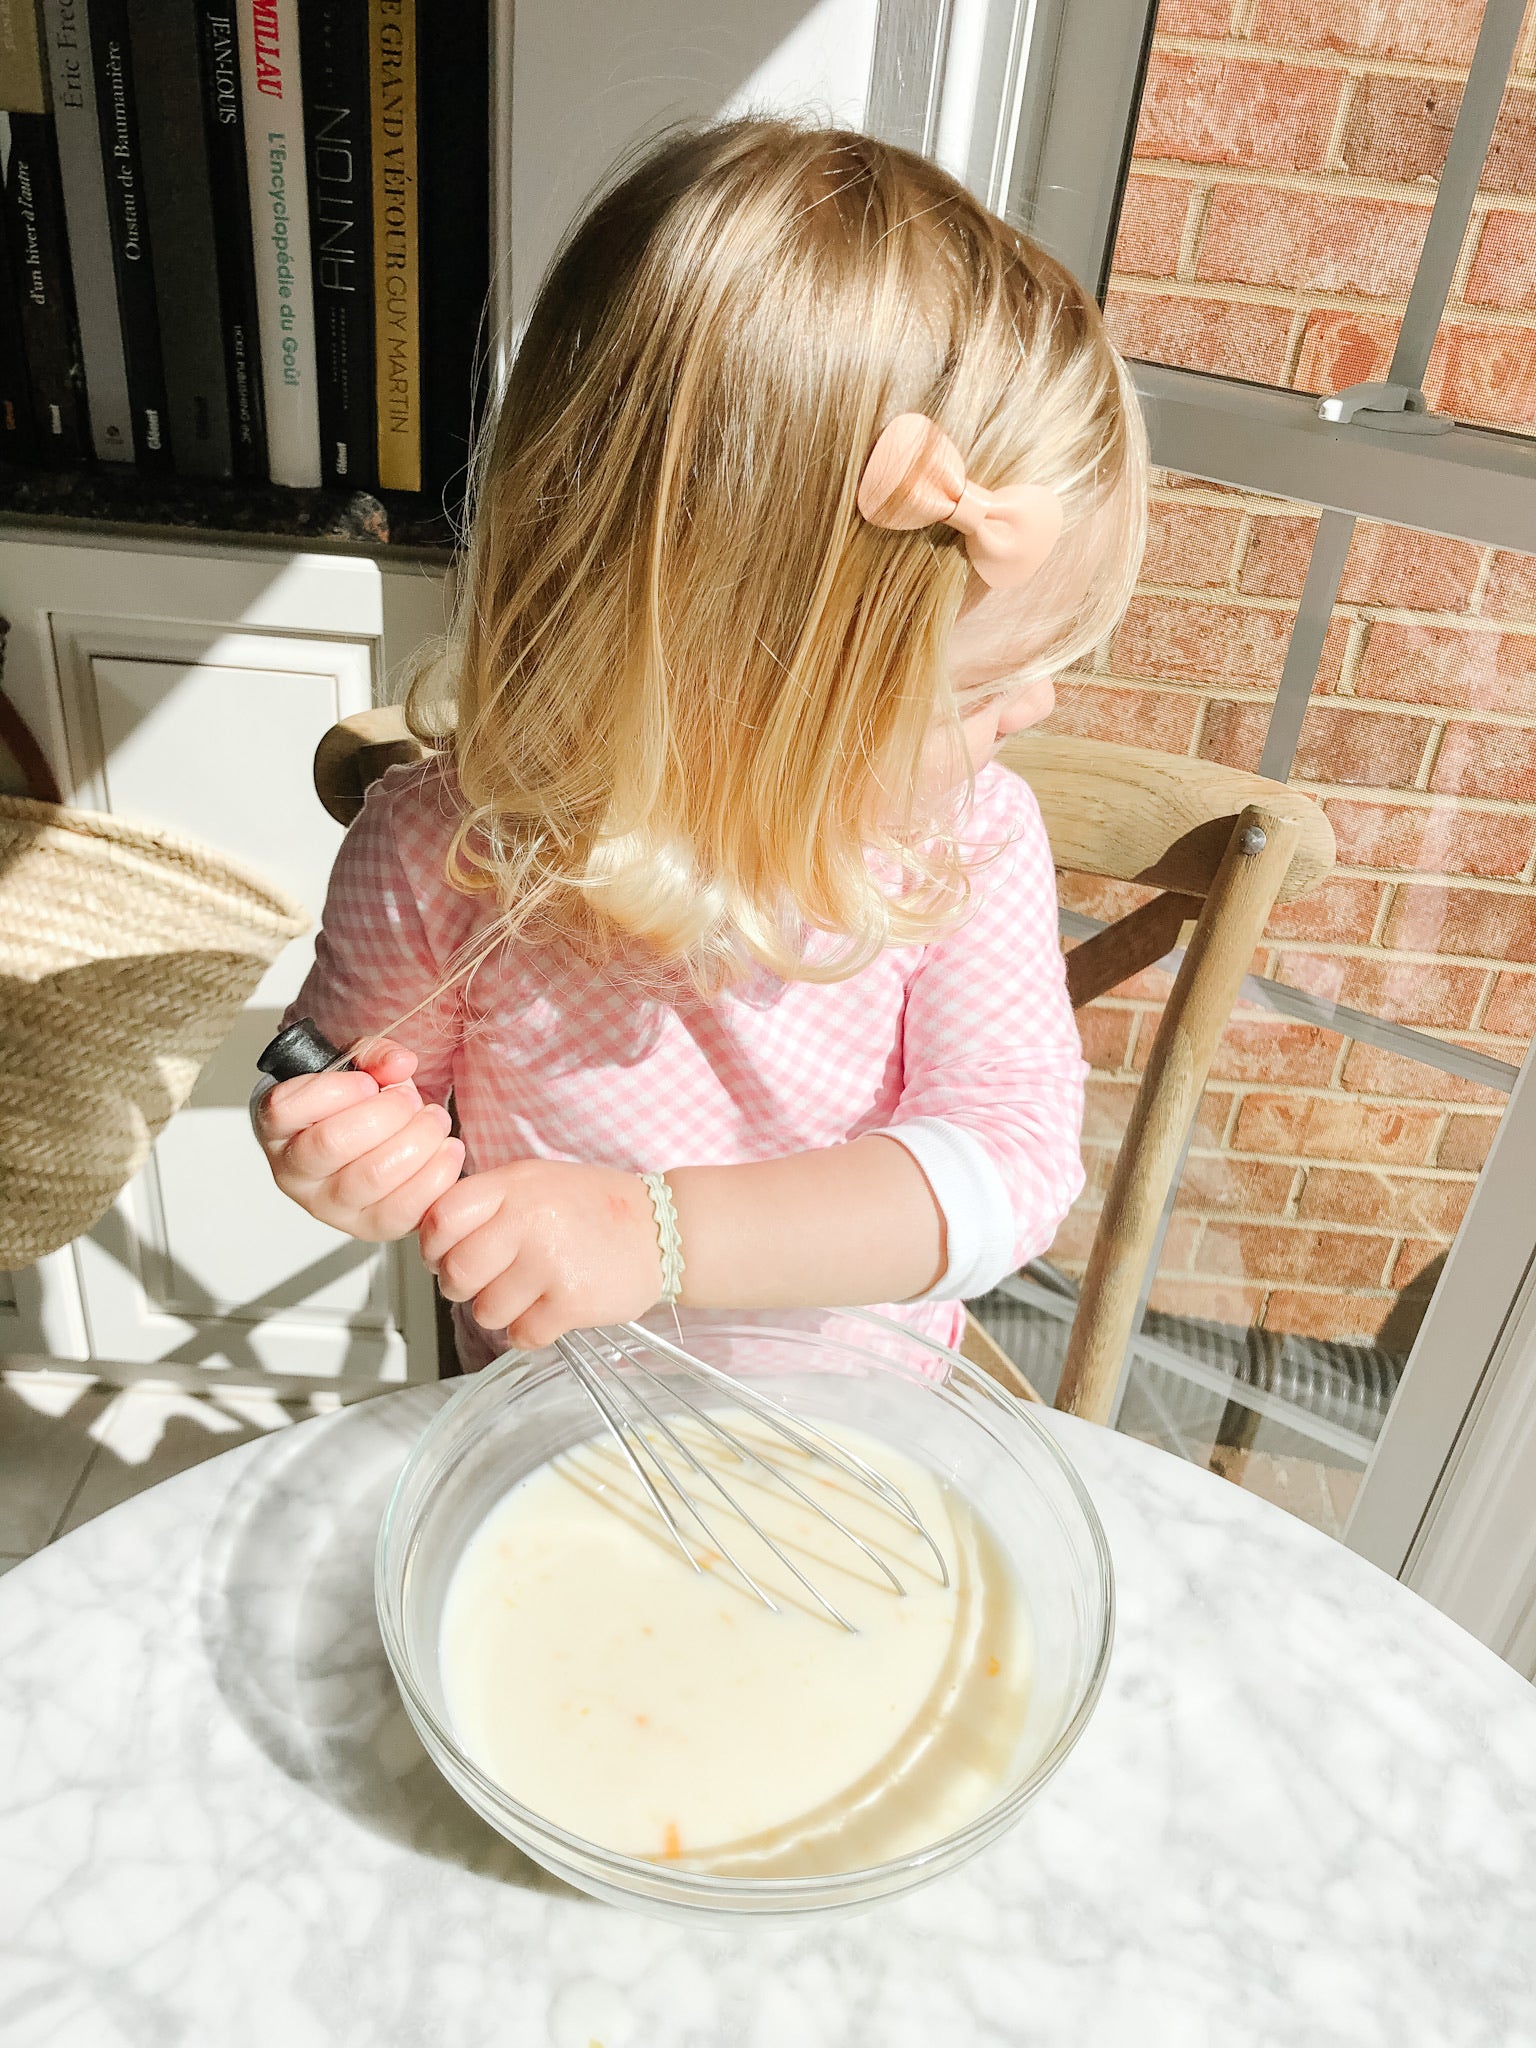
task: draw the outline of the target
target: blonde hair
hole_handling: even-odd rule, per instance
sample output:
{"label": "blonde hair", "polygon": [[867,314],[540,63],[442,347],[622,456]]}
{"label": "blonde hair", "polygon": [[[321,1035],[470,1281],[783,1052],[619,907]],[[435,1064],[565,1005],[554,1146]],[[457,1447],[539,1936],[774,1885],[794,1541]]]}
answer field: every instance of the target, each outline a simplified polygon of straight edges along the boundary
{"label": "blonde hair", "polygon": [[1038,646],[1018,679],[1057,671],[1095,646],[1125,608],[1140,555],[1146,458],[1137,404],[1092,301],[1061,267],[927,160],[861,135],[749,119],[681,135],[656,148],[579,225],[545,282],[477,467],[474,513],[448,661],[452,705],[429,674],[411,692],[413,728],[449,753],[465,811],[448,860],[454,885],[495,895],[498,934],[563,939],[597,961],[621,950],[680,966],[704,989],[726,983],[759,962],[783,977],[831,979],[856,971],[886,945],[931,939],[965,903],[964,851],[918,799],[920,767],[937,719],[959,737],[944,655],[969,574],[962,542],[942,527],[900,534],[866,524],[854,503],[862,467],[883,423],[912,409],[940,422],[981,484],[1034,480],[1060,494],[1065,532],[1029,593]]}

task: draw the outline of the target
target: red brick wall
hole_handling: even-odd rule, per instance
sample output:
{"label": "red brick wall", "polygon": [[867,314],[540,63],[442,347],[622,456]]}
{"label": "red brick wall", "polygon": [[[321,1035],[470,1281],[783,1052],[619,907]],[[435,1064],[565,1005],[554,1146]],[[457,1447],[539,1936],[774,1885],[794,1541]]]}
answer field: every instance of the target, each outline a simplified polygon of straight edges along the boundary
{"label": "red brick wall", "polygon": [[[1112,330],[1128,354],[1322,393],[1385,374],[1484,7],[1475,0],[1162,0],[1144,95],[1108,307]],[[1536,427],[1536,8],[1529,13],[1425,389],[1435,405],[1472,421]]]}
{"label": "red brick wall", "polygon": [[[1384,373],[1482,13],[1482,0],[1162,0],[1117,249],[1107,315],[1127,354],[1322,392]],[[1316,897],[1278,912],[1256,966],[1282,981],[1519,1062],[1536,1026],[1536,561],[1399,528],[1358,527],[1294,773],[1325,804],[1339,842],[1339,873]],[[1404,1349],[1414,1317],[1397,1300],[1455,1235],[1505,1099],[1502,1094],[1269,1012],[1239,1012],[1216,1063],[1152,1302],[1165,1310],[1322,1336],[1377,1336]],[[1310,550],[1316,513],[1279,501],[1164,476],[1156,486],[1143,582],[1125,622],[1089,672],[1062,689],[1058,728],[1256,767]],[[1472,420],[1536,427],[1536,0],[1427,382],[1432,402]],[[1154,971],[1081,1018],[1094,1073],[1086,1137],[1089,1188],[1052,1255],[1079,1269],[1167,982]],[[1065,900],[1099,916],[1115,916],[1137,893],[1069,879]]]}
{"label": "red brick wall", "polygon": [[[1304,725],[1295,779],[1323,802],[1338,838],[1339,870],[1313,897],[1277,912],[1256,966],[1278,980],[1519,1063],[1536,1029],[1536,780],[1536,606],[1521,579],[1533,565],[1490,549],[1362,525],[1347,565],[1318,697]],[[1309,1025],[1250,1010],[1236,1017],[1217,1061],[1153,1304],[1166,1310],[1325,1336],[1376,1336],[1409,1283],[1448,1246],[1465,1208],[1505,1097]],[[1154,492],[1153,539],[1137,604],[1093,671],[1064,685],[1055,723],[1062,728],[1254,767],[1304,567],[1312,519],[1279,502],[1162,479]],[[1080,1266],[1128,1102],[1148,1049],[1166,982],[1153,972],[1096,1005],[1080,1019],[1095,1072],[1088,1134],[1090,1189],[1054,1249],[1068,1270]],[[1066,877],[1064,900],[1094,915],[1116,916],[1139,892]]]}

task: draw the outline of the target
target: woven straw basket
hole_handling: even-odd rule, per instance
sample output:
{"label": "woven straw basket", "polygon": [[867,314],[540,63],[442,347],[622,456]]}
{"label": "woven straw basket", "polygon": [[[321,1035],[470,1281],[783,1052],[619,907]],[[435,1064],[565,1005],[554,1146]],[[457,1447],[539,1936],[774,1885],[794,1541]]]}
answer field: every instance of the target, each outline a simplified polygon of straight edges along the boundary
{"label": "woven straw basket", "polygon": [[301,908],[254,873],[188,837],[27,798],[0,795],[0,1269],[25,1267],[93,1226],[144,1161],[158,1132],[187,1098],[200,1071],[273,959],[310,922]]}

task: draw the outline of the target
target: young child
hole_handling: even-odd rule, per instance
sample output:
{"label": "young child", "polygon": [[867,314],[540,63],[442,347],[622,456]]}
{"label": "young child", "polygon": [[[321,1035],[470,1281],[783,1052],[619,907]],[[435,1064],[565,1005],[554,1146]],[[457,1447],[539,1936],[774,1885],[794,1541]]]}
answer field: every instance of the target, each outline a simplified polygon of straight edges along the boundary
{"label": "young child", "polygon": [[286,1081],[258,1106],[257,1129],[279,1185],[314,1216],[370,1241],[413,1232],[451,1303],[465,1367],[672,1299],[707,1307],[882,1304],[947,1343],[962,1333],[962,1303],[1046,1248],[1079,1189],[1083,1061],[1064,985],[1051,854],[1029,789],[990,759],[1000,740],[1051,709],[1053,674],[1097,643],[1124,609],[1141,549],[1146,455],[1134,397],[1090,300],[1061,268],[929,162],[860,135],[744,121],[669,141],[602,202],[574,235],[543,290],[483,453],[457,623],[444,662],[417,682],[410,715],[435,757],[377,782],[337,857],[313,969],[293,1010],[357,1051],[360,1068]]}

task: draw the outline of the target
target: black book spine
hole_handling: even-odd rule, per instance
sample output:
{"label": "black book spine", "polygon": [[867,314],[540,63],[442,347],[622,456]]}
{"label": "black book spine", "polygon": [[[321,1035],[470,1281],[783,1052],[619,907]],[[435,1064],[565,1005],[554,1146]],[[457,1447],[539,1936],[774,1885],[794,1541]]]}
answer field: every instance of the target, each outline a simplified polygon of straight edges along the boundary
{"label": "black book spine", "polygon": [[198,33],[204,136],[208,157],[234,474],[245,479],[265,478],[267,471],[255,273],[252,245],[237,20],[225,0],[193,0]]}
{"label": "black book spine", "polygon": [[79,461],[87,453],[82,402],[83,380],[68,269],[68,250],[51,115],[14,114],[4,117],[10,127],[4,172],[7,225],[39,447],[49,461]]}
{"label": "black book spine", "polygon": [[315,312],[319,416],[323,477],[328,484],[368,490],[376,481],[370,94],[367,0],[300,0],[300,37]]}
{"label": "black book spine", "polygon": [[148,213],[130,55],[126,0],[92,0],[93,51],[113,256],[137,459],[144,468],[168,468],[171,454]]}
{"label": "black book spine", "polygon": [[23,464],[36,459],[37,436],[27,369],[19,299],[11,256],[9,233],[0,233],[0,461]]}
{"label": "black book spine", "polygon": [[232,474],[230,420],[217,275],[212,189],[203,121],[197,21],[192,0],[128,0],[127,11],[147,207],[153,224],[150,253],[157,301],[172,450],[179,475],[224,478]]}
{"label": "black book spine", "polygon": [[423,419],[423,485],[456,514],[463,501],[472,445],[486,397],[488,373],[487,319],[490,225],[490,87],[489,8],[484,0],[466,0],[422,18],[419,53],[421,224],[420,228]]}

